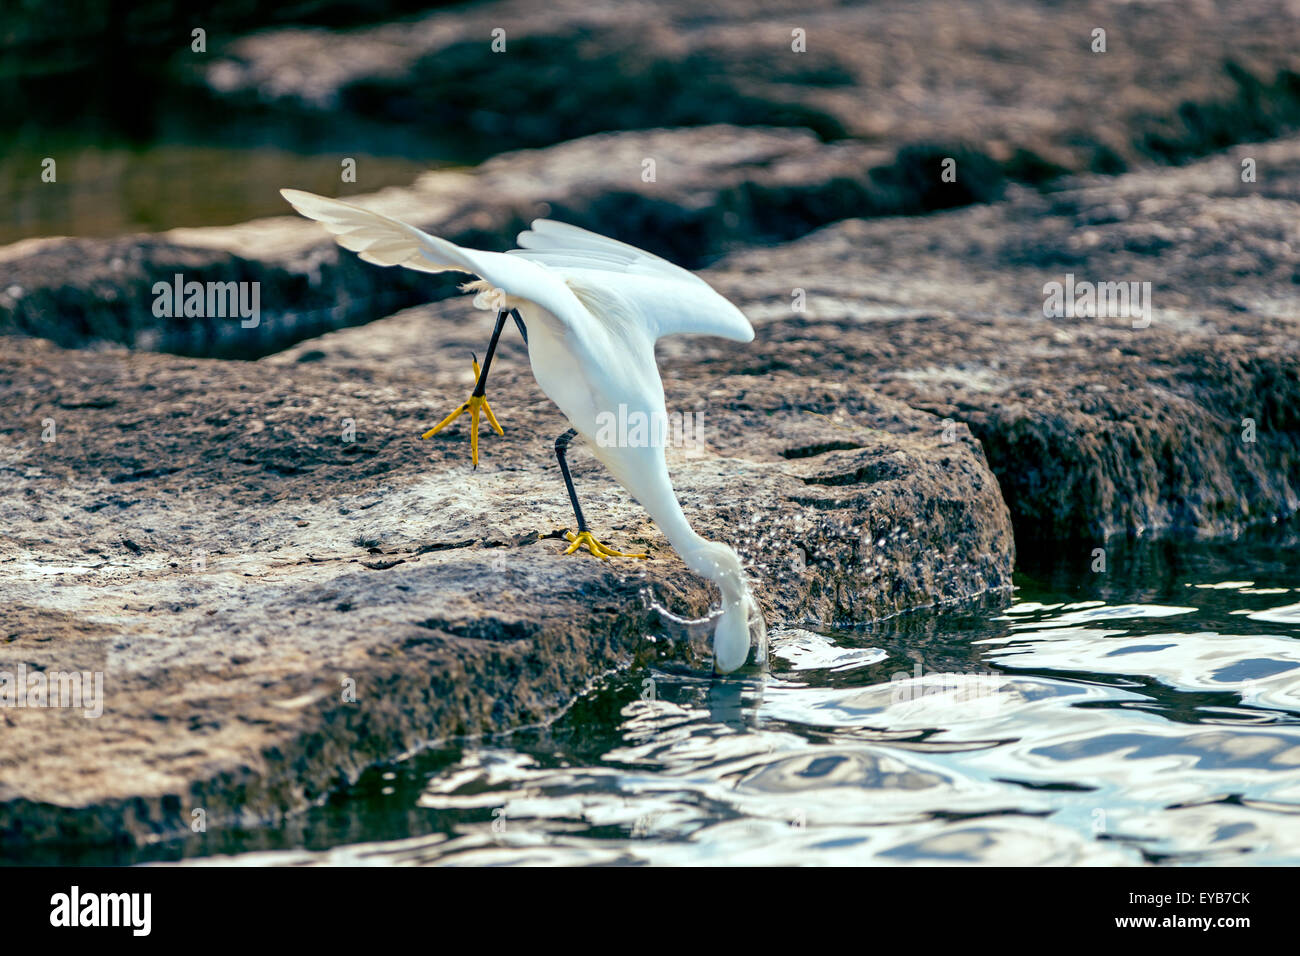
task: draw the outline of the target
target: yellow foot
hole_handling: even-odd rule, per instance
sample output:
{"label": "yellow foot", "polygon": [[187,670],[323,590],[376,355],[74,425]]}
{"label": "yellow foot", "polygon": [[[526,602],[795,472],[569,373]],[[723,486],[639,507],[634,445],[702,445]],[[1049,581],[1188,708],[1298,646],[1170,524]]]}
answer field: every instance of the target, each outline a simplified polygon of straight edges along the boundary
{"label": "yellow foot", "polygon": [[582,531],[575,535],[573,532],[566,532],[565,536],[571,543],[569,547],[564,553],[567,555],[572,554],[580,548],[585,545],[591,554],[603,560],[613,557],[647,559],[649,554],[641,553],[625,553],[614,550],[602,544],[588,531]]}
{"label": "yellow foot", "polygon": [[[436,426],[423,434],[421,439],[429,439],[453,422],[467,410],[471,412],[471,456],[474,467],[478,466],[478,437],[480,413],[485,414],[488,421],[498,434],[503,436],[504,432],[497,420],[485,396],[471,396]],[[479,364],[476,359],[472,362],[476,383],[480,373]]]}

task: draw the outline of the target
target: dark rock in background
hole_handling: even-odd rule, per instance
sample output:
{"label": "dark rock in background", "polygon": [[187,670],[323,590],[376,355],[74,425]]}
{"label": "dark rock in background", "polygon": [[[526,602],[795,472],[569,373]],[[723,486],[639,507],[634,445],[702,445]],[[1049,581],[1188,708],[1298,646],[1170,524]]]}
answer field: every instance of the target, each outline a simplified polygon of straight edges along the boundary
{"label": "dark rock in background", "polygon": [[[849,215],[871,215],[916,205],[920,184],[876,181],[887,155],[854,142],[825,147],[806,131],[709,127],[600,135],[542,150],[504,154],[471,171],[431,171],[409,189],[392,189],[362,200],[372,207],[472,247],[506,249],[534,217],[547,215],[626,240],[694,267],[734,245],[789,238]],[[42,335],[68,347],[110,342],[193,355],[255,358],[330,329],[372,320],[412,304],[449,294],[462,279],[371,267],[338,248],[319,226],[295,216],[223,228],[187,229],[145,237],[34,240],[0,250],[8,274],[7,295],[0,289],[0,332]],[[153,315],[153,285],[180,272],[193,281],[261,281],[262,325],[248,330],[227,319],[158,318]],[[654,181],[641,178],[645,158],[655,160]],[[965,195],[965,185],[949,187],[954,195]]]}
{"label": "dark rock in background", "polygon": [[[1300,23],[1285,0],[1254,3],[1120,4],[1098,0],[1063,5],[1035,0],[979,0],[956,5],[936,0],[845,5],[826,0],[794,6],[729,0],[707,7],[679,0],[651,4],[531,3],[504,0],[430,15],[410,22],[343,32],[287,28],[235,41],[203,69],[208,85],[225,96],[333,115],[352,115],[494,142],[495,150],[554,143],[605,130],[720,123],[804,127],[829,140],[848,136],[892,150],[917,143],[948,149],[964,144],[989,156],[1010,178],[1039,183],[1063,172],[1118,172],[1135,163],[1185,161],[1236,143],[1273,137],[1300,124]],[[1095,29],[1106,30],[1106,52],[1092,52]],[[493,30],[505,31],[506,52],[492,51]],[[792,52],[794,30],[804,30],[806,53]]]}
{"label": "dark rock in background", "polygon": [[[715,268],[718,286],[750,312],[774,316],[761,334],[789,342],[778,370],[853,378],[936,416],[966,423],[981,441],[1012,512],[1018,538],[1063,540],[1163,533],[1235,534],[1252,524],[1284,519],[1300,509],[1300,346],[1296,334],[1300,279],[1300,139],[1240,149],[1186,168],[1094,180],[1046,197],[1022,190],[1002,204],[913,219],[845,222],[773,250],[737,254]],[[1046,318],[1044,286],[1069,274],[1084,282],[1150,282],[1151,322],[1145,329],[1122,317]],[[804,288],[809,308],[801,315],[773,299]],[[1256,162],[1258,182],[1242,183],[1242,158]]]}

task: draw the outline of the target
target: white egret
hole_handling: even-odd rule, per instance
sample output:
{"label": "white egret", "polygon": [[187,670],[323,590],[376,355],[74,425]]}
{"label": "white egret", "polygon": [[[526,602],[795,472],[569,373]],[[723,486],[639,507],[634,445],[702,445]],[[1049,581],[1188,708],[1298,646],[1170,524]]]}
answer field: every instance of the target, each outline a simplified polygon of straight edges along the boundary
{"label": "white egret", "polygon": [[471,456],[477,467],[477,436],[480,411],[499,434],[504,434],[486,399],[486,379],[506,318],[512,315],[524,337],[536,382],[573,425],[555,441],[556,454],[577,521],[577,532],[567,532],[569,555],[584,546],[596,557],[646,557],[618,552],[597,541],[586,524],[565,458],[566,447],[576,434],[587,440],[593,454],[643,506],[690,569],[717,584],[724,603],[714,631],[714,665],[722,674],[737,669],[749,658],[752,617],[761,661],[765,663],[766,644],[761,613],[749,590],[738,553],[726,544],[707,540],[691,529],[668,475],[661,429],[650,428],[657,441],[602,443],[596,439],[602,414],[641,413],[645,422],[666,422],[665,396],[654,354],[654,341],[667,334],[708,334],[748,343],[755,335],[747,317],[697,275],[640,249],[567,224],[538,219],[516,239],[521,248],[502,253],[463,248],[399,221],[346,203],[287,188],[281,194],[303,215],[323,223],[341,245],[371,263],[430,272],[460,271],[480,277],[461,288],[477,292],[475,306],[497,309],[495,328],[481,370],[475,358],[476,385],[469,398],[423,437],[430,437],[467,410],[471,412]]}

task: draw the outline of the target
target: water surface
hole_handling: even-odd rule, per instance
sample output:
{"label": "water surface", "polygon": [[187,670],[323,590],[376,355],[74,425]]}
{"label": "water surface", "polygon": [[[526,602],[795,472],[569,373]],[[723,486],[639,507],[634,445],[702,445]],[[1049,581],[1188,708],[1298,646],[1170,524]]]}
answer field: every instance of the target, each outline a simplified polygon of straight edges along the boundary
{"label": "water surface", "polygon": [[[772,672],[766,679],[718,680],[664,663],[607,679],[553,725],[496,739],[444,745],[366,776],[357,787],[315,812],[298,835],[305,850],[249,855],[245,862],[490,863],[1007,863],[1011,864],[1300,863],[1300,586],[1293,534],[1275,532],[1228,544],[1112,547],[1102,573],[1089,547],[1024,556],[1013,603],[908,615],[861,630],[776,629]],[[348,844],[325,850],[332,830]]]}

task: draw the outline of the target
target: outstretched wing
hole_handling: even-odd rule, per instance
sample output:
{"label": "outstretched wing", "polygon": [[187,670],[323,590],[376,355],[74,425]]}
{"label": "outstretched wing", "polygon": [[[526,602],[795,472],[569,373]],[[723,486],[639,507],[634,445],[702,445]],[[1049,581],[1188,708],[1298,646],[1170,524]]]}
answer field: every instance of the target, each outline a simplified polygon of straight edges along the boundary
{"label": "outstretched wing", "polygon": [[669,334],[710,334],[748,343],[755,336],[751,324],[741,312],[700,277],[668,261],[635,247],[568,224],[543,219],[535,221],[516,239],[522,248],[506,253],[513,258],[539,263],[560,274],[587,305],[615,294],[633,308],[654,339]]}
{"label": "outstretched wing", "polygon": [[343,247],[356,252],[362,260],[381,266],[400,266],[426,272],[459,271],[477,275],[510,296],[535,303],[573,331],[583,334],[592,323],[627,318],[639,323],[654,338],[671,334],[709,334],[745,342],[753,340],[754,331],[743,313],[694,274],[648,252],[576,227],[548,220],[537,220],[519,238],[521,249],[500,253],[464,248],[395,219],[340,201],[293,189],[281,189],[281,194],[302,214],[323,224]]}
{"label": "outstretched wing", "polygon": [[281,193],[302,215],[320,222],[333,234],[340,245],[356,253],[365,261],[382,266],[400,266],[426,272],[460,271],[477,275],[509,295],[536,303],[567,325],[578,328],[591,320],[586,309],[562,277],[542,264],[505,254],[464,248],[399,221],[348,203],[293,189],[281,189]]}

